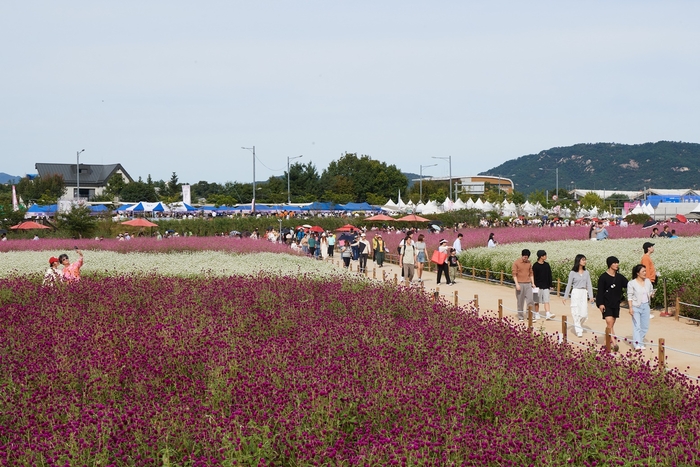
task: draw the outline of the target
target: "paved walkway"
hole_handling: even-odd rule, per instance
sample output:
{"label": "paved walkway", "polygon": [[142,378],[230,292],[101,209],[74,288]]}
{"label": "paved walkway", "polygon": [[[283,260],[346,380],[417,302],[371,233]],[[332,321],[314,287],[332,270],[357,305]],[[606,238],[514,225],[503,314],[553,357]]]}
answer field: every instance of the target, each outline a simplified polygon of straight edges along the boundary
{"label": "paved walkway", "polygon": [[[659,317],[660,310],[653,310],[654,319],[650,320],[650,328],[646,338],[646,350],[642,351],[644,356],[652,360],[658,357],[660,337],[665,339],[665,354],[668,368],[676,368],[691,377],[697,382],[700,377],[700,327],[681,318],[678,322],[672,317]],[[498,316],[498,302],[502,300],[504,318],[517,322],[515,293],[513,286],[463,278],[458,278],[454,286],[436,285],[436,272],[423,271],[423,287],[428,294],[436,291],[447,300],[453,303],[456,291],[459,304],[466,304],[478,297],[480,315],[491,316]],[[553,295],[551,299],[551,311],[556,317],[552,320],[540,320],[532,323],[534,328],[543,329],[548,334],[562,333],[562,316],[566,316],[568,325],[567,340],[574,345],[585,345],[597,341],[601,346],[605,342],[605,323],[599,311],[592,304],[589,308],[589,317],[584,326],[583,338],[579,338],[575,335],[569,306],[563,304],[561,298]],[[620,354],[632,350],[632,323],[627,308],[622,308],[615,329],[617,335],[626,338],[627,342],[620,340]],[[383,268],[378,268],[371,258],[368,262],[368,275],[382,281],[383,272],[388,280],[393,282],[396,275],[400,283],[401,276],[399,266],[385,262]],[[358,262],[354,261],[351,265],[353,271],[357,270]],[[334,263],[339,266],[343,263],[336,257]]]}

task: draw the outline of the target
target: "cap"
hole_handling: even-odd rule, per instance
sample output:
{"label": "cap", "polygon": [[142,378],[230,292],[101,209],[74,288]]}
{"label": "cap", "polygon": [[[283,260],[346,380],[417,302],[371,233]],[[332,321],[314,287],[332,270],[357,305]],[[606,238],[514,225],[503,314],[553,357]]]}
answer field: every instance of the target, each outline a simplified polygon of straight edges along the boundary
{"label": "cap", "polygon": [[58,258],[54,257],[51,257],[49,260],[49,264],[51,265],[55,262],[59,262]]}
{"label": "cap", "polygon": [[643,248],[645,252],[647,251],[649,247],[653,247],[655,244],[650,242],[646,242],[643,244]]}
{"label": "cap", "polygon": [[537,257],[538,259],[542,257],[547,255],[546,251],[544,250],[538,250],[537,253]]}
{"label": "cap", "polygon": [[446,243],[448,242],[444,239],[441,239],[439,242],[441,244]]}
{"label": "cap", "polygon": [[364,232],[362,233],[361,234],[362,237],[366,237],[366,235]]}
{"label": "cap", "polygon": [[612,264],[617,263],[619,264],[619,259],[614,256],[611,256],[607,258],[606,262],[608,267],[611,267]]}

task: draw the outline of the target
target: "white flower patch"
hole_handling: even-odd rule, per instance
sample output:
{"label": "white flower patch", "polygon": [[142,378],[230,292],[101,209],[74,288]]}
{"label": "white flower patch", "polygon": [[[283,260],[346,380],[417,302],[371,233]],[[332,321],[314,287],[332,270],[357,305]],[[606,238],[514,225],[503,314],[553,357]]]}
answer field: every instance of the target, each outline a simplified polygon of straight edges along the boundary
{"label": "white flower patch", "polygon": [[[348,274],[346,270],[325,261],[319,261],[303,256],[273,253],[235,254],[218,251],[186,252],[176,253],[120,253],[109,251],[84,251],[84,264],[81,270],[82,275],[103,274],[112,276],[126,274],[154,274],[170,276],[188,276],[205,274],[217,276],[246,275],[256,275],[260,272],[283,276],[288,275],[312,274],[320,276],[332,276]],[[48,259],[52,255],[46,252],[26,251],[12,251],[0,254],[0,277],[37,274],[43,274],[49,266]],[[69,252],[70,261],[75,261],[78,257],[75,253]]]}

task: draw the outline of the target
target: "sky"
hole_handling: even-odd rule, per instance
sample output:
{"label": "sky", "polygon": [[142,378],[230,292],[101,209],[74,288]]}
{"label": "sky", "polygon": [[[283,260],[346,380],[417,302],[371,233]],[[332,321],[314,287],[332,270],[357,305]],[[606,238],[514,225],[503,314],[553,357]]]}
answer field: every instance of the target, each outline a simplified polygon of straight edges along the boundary
{"label": "sky", "polygon": [[35,163],[75,163],[80,149],[80,163],[119,164],[134,178],[168,179],[176,171],[180,182],[252,182],[253,154],[242,147],[256,147],[255,179],[259,181],[285,174],[288,157],[304,156],[291,162],[313,163],[319,173],[347,152],[365,155],[408,172],[440,177],[449,175],[449,157],[453,176],[473,176],[509,160],[558,146],[602,142],[637,144],[662,140],[700,142],[700,27],[700,2],[694,1],[435,1],[238,1],[122,0],[118,2],[27,0],[3,3],[0,12],[0,171],[13,175],[36,173]]}

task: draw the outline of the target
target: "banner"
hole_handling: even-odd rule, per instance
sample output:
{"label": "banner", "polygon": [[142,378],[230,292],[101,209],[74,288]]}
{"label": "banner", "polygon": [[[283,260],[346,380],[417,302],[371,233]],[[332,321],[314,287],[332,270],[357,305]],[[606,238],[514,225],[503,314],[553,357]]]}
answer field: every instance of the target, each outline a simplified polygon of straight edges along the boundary
{"label": "banner", "polygon": [[191,194],[190,185],[187,185],[183,184],[182,187],[182,198],[184,203],[190,205],[191,205]]}
{"label": "banner", "polygon": [[13,184],[12,189],[12,197],[13,211],[17,211],[19,210],[19,206],[16,192],[16,188]]}

